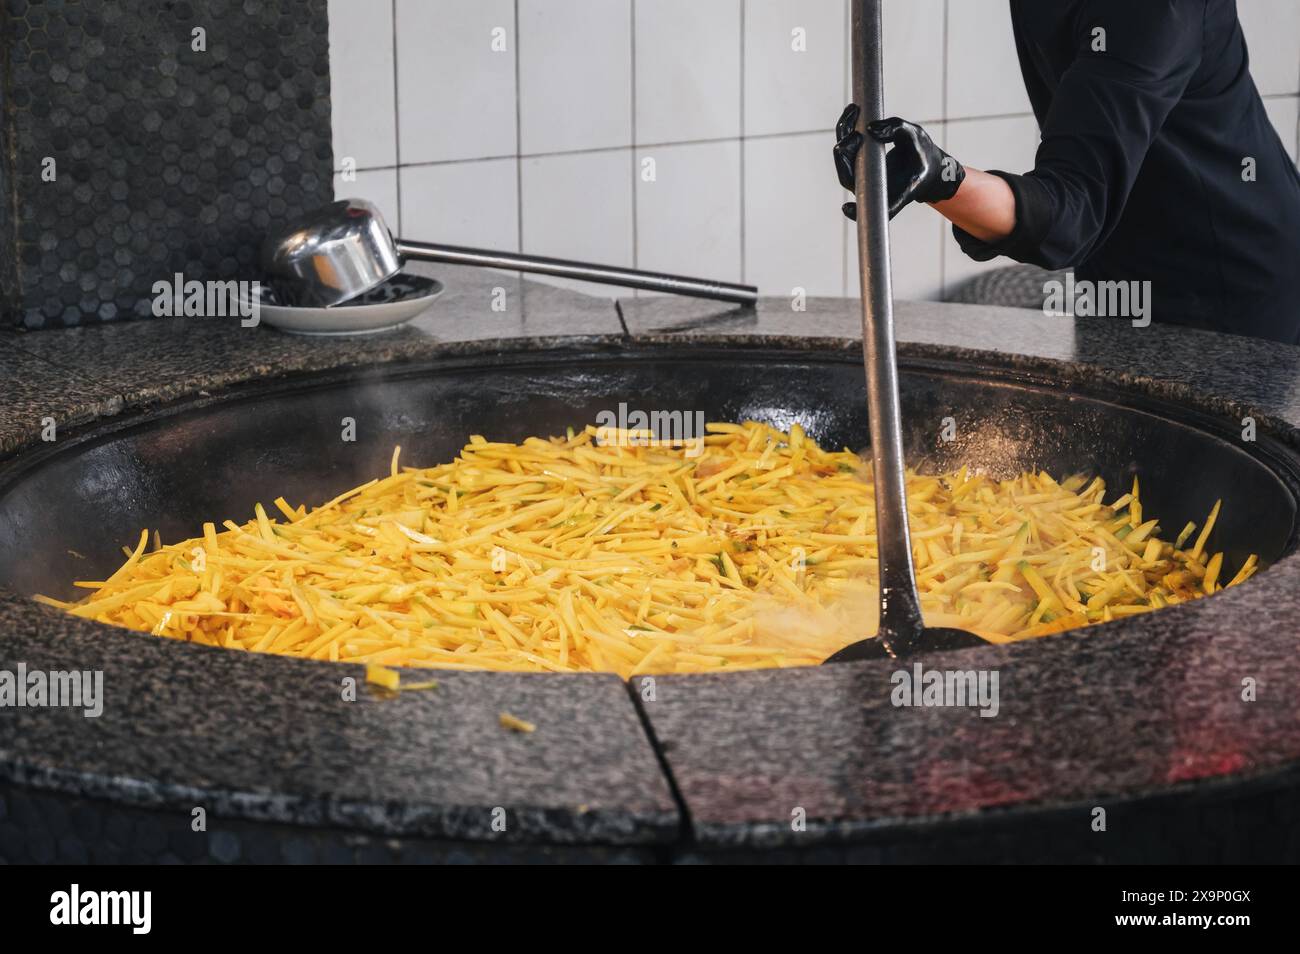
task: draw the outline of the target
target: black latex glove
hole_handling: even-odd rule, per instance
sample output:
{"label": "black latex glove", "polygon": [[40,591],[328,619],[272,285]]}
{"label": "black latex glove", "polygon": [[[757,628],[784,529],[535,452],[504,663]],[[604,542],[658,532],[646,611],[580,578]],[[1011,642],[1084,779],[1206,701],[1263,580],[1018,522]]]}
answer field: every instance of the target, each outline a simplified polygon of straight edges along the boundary
{"label": "black latex glove", "polygon": [[[867,127],[868,133],[879,142],[894,145],[886,157],[886,177],[890,219],[910,202],[934,202],[953,198],[965,177],[965,171],[960,163],[937,146],[921,126],[895,117],[871,122]],[[855,128],[859,113],[858,105],[850,104],[844,110],[836,126],[837,141],[833,151],[839,182],[849,191],[855,191],[854,163],[864,138]],[[841,208],[850,220],[856,220],[856,202],[847,202]]]}

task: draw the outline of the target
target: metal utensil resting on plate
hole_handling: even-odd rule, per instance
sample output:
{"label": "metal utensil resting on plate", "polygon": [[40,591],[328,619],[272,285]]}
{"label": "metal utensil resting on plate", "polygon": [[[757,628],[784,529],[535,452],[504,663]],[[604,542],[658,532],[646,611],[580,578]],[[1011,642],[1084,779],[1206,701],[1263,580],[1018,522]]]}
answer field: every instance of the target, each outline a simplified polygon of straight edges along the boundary
{"label": "metal utensil resting on plate", "polygon": [[318,210],[288,228],[269,236],[262,249],[262,267],[277,280],[277,288],[296,304],[326,307],[346,302],[374,288],[398,273],[404,258],[529,272],[622,286],[748,304],[757,301],[756,287],[645,271],[514,253],[394,239],[374,205],[362,199],[344,199]]}
{"label": "metal utensil resting on plate", "polygon": [[898,378],[893,324],[884,146],[866,133],[866,123],[883,117],[883,86],[880,0],[853,0],[852,33],[853,101],[860,105],[858,130],[864,135],[856,166],[857,233],[863,304],[863,335],[874,477],[880,594],[879,638],[857,641],[833,655],[826,662],[902,657],[918,653],[983,645],[981,638],[960,629],[924,627],[915,579],[907,517]]}

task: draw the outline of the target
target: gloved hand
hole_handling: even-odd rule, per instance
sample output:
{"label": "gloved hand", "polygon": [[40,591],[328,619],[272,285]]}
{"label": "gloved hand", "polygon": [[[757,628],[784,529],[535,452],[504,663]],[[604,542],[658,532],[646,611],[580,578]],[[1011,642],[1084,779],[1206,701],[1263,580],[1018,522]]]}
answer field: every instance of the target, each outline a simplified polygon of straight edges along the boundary
{"label": "gloved hand", "polygon": [[[953,198],[965,177],[965,171],[959,162],[937,146],[921,126],[894,117],[869,123],[866,130],[875,140],[895,146],[886,155],[886,178],[890,219],[910,202],[935,202]],[[849,191],[855,191],[854,163],[864,138],[855,129],[860,110],[856,104],[850,104],[845,109],[836,126],[837,141],[833,153],[839,181]],[[856,220],[856,202],[847,202],[841,208],[850,220]]]}

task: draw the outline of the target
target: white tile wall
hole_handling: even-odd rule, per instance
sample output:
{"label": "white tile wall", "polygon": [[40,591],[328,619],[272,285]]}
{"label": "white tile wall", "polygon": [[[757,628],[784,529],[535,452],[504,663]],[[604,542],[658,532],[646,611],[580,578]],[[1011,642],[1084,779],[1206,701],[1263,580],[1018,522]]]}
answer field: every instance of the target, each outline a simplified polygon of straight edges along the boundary
{"label": "white tile wall", "polygon": [[403,238],[517,252],[519,244],[519,206],[517,160],[510,158],[479,161],[403,167],[400,171],[401,226]]}
{"label": "white tile wall", "polygon": [[519,37],[520,151],[533,154],[624,146],[631,144],[632,116],[631,0],[518,0]]}
{"label": "white tile wall", "polygon": [[1263,101],[1268,115],[1293,161],[1300,159],[1300,96],[1275,96],[1265,97]]}
{"label": "white tile wall", "polygon": [[[522,248],[530,253],[625,266],[633,264],[633,220],[632,153],[629,148],[529,157],[520,161]],[[618,294],[608,286],[597,286],[560,279],[544,280],[606,296]]]}
{"label": "white tile wall", "polygon": [[922,123],[930,123],[944,118],[944,68],[943,45],[946,0],[885,0],[882,10],[882,23],[884,43],[885,111],[887,115],[897,115]]}
{"label": "white tile wall", "polygon": [[331,80],[331,102],[333,114],[333,148],[336,170],[343,168],[346,159],[353,159],[357,169],[397,165],[393,27],[393,10],[390,3],[359,0],[331,0],[328,7],[329,23]]}
{"label": "white tile wall", "polygon": [[[857,293],[855,236],[837,210],[847,196],[834,181],[830,129],[849,95],[848,0],[329,0],[335,155],[356,160],[355,181],[336,180],[336,193],[372,198],[399,232],[410,238],[528,251],[757,283],[764,292],[786,296],[796,285],[815,295]],[[1016,62],[1006,0],[884,0],[886,110],[920,121],[955,155],[973,167],[1022,171],[1031,166],[1037,134]],[[1286,147],[1295,156],[1300,143],[1300,0],[1238,0],[1254,76]],[[891,224],[894,287],[899,297],[938,297],[984,267],[961,254],[939,215],[910,207]],[[655,159],[655,181],[641,178],[645,158]]]}
{"label": "white tile wall", "polygon": [[[397,34],[398,117],[401,163],[406,164],[515,155],[517,151],[514,0],[396,0],[396,16],[400,29]],[[368,6],[384,6],[369,0]]]}
{"label": "white tile wall", "polygon": [[635,4],[635,132],[637,145],[739,137],[741,130],[741,0],[641,0]]}
{"label": "white tile wall", "polygon": [[742,280],[742,197],[740,179],[741,143],[733,138],[725,141],[642,147],[637,150],[636,209],[636,236],[637,264],[642,268],[679,274],[699,273],[725,281]]}
{"label": "white tile wall", "polygon": [[809,296],[844,295],[844,222],[840,207],[846,195],[836,180],[829,157],[830,135],[819,133],[751,139],[744,142],[745,281],[758,286],[763,293],[789,297],[794,288],[803,288]]}
{"label": "white tile wall", "polygon": [[[1038,126],[1033,116],[1015,116],[1009,117],[950,121],[946,127],[945,150],[962,159],[963,163],[975,168],[1020,172],[1032,167],[1038,140]],[[945,229],[943,280],[946,294],[950,294],[964,281],[981,272],[1014,263],[1002,258],[982,263],[974,261],[961,252],[949,230]]]}
{"label": "white tile wall", "polygon": [[334,195],[339,198],[362,198],[374,202],[391,230],[401,230],[402,226],[398,196],[398,170],[394,168],[362,170],[352,174],[344,172],[334,174]]}
{"label": "white tile wall", "polygon": [[[908,207],[890,222],[891,277],[894,296],[899,299],[934,300],[943,298],[943,254],[945,244],[951,241],[947,221],[926,208]],[[856,242],[856,226],[846,221],[846,294],[859,296],[861,288]],[[932,127],[932,134],[940,133]]]}
{"label": "white tile wall", "polygon": [[845,63],[846,7],[844,0],[748,0],[744,6],[744,132],[746,136],[774,135],[797,131],[830,130],[846,101],[847,90]]}
{"label": "white tile wall", "polygon": [[1005,0],[949,0],[946,33],[947,51],[947,119],[997,115],[1028,114],[1031,110],[1020,71],[1011,25],[1009,3]]}
{"label": "white tile wall", "polygon": [[1293,94],[1300,90],[1300,3],[1295,0],[1237,0],[1238,11],[1249,49],[1251,73],[1262,95]]}

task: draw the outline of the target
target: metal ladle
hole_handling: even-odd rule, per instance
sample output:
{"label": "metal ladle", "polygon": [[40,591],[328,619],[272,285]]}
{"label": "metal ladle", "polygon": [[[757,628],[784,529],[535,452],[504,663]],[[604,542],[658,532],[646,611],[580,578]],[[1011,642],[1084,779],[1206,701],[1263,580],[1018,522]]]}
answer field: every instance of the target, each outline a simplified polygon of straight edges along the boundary
{"label": "metal ladle", "polygon": [[857,237],[863,302],[863,335],[869,419],[874,478],[880,595],[879,637],[856,641],[828,658],[826,662],[879,659],[984,645],[984,641],[965,630],[924,626],[915,578],[907,516],[898,376],[893,322],[888,229],[885,147],[866,132],[866,123],[883,117],[883,84],[880,0],[853,0],[852,22],[853,101],[860,106],[858,130],[864,138],[856,160]]}
{"label": "metal ladle", "polygon": [[375,206],[364,199],[343,199],[317,210],[289,227],[267,237],[262,250],[262,266],[295,304],[326,307],[343,303],[372,290],[398,273],[405,258],[544,274],[629,287],[748,304],[756,302],[758,294],[756,287],[568,260],[395,239]]}

